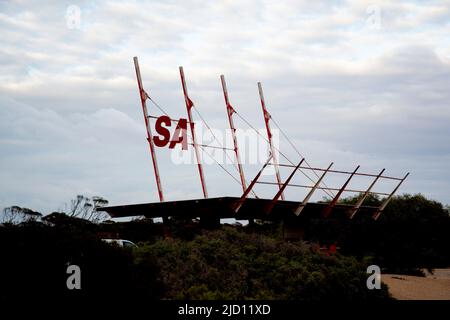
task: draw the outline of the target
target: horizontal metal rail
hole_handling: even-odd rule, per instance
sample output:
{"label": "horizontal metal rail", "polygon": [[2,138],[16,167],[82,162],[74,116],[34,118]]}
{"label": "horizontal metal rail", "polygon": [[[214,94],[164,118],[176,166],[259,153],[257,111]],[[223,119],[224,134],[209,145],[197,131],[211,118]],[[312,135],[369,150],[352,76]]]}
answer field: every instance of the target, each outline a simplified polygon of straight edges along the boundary
{"label": "horizontal metal rail", "polygon": [[[378,176],[378,174],[362,173],[358,172],[353,175],[357,176],[379,177]],[[351,174],[354,172],[336,170],[328,170],[329,173]],[[298,169],[303,169],[319,171],[325,171],[327,170],[322,168],[306,167],[302,167],[302,166]],[[383,176],[383,175],[378,178],[380,178],[401,181],[403,178],[394,177],[390,176]],[[295,165],[285,164],[277,164],[278,166],[283,167],[288,167],[293,168],[297,167]],[[273,163],[269,163],[269,165],[276,165]]]}
{"label": "horizontal metal rail", "polygon": [[[165,116],[169,117],[170,120],[174,122],[179,122],[180,119],[174,119],[166,115]],[[150,115],[147,117],[153,119],[157,119],[161,116],[156,116]],[[186,121],[186,123],[191,123],[188,121]]]}
{"label": "horizontal metal rail", "polygon": [[[196,145],[202,147],[207,148],[211,148],[224,150],[233,151],[235,150],[232,148],[223,147],[207,145],[203,144],[198,144]],[[189,143],[189,145],[194,145],[193,143]]]}
{"label": "horizontal metal rail", "polygon": [[[288,184],[288,186],[303,188],[307,188],[311,189],[315,187],[313,186],[306,185],[292,184]],[[337,188],[321,187],[317,187],[317,189],[327,190],[334,191],[338,191],[341,190]],[[260,184],[265,184],[274,185],[278,185],[278,184],[274,182],[258,181],[255,183]],[[352,192],[357,193],[364,192],[367,190],[360,190],[348,189],[343,190],[347,192]],[[388,196],[391,194],[387,193],[370,191],[369,193],[372,194],[376,194],[381,195]]]}

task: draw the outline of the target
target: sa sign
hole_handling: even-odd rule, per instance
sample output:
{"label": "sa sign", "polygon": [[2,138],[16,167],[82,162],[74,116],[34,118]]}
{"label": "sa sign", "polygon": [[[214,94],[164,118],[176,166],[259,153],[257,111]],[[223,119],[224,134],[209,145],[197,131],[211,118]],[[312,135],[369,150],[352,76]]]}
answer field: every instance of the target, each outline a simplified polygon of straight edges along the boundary
{"label": "sa sign", "polygon": [[171,126],[172,121],[170,117],[164,115],[157,118],[156,122],[155,127],[157,134],[153,138],[154,144],[158,147],[166,147],[169,143],[169,148],[172,149],[179,143],[181,144],[183,150],[187,150],[187,119],[181,118],[176,122],[178,122],[175,130],[171,139],[170,134],[168,127],[172,127]]}

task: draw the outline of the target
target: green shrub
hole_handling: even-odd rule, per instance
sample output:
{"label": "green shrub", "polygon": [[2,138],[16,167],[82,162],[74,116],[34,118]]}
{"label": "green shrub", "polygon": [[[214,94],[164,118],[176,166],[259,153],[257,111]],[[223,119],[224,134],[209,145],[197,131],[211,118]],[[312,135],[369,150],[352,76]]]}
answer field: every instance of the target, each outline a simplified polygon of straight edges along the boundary
{"label": "green shrub", "polygon": [[362,300],[388,297],[387,289],[383,286],[382,290],[368,290],[366,286],[366,266],[351,258],[336,255],[328,256],[303,243],[289,243],[258,234],[248,234],[231,227],[224,227],[220,230],[207,232],[190,241],[185,241],[174,239],[167,239],[136,249],[139,255],[148,255],[155,258],[161,271],[160,278],[166,288],[165,298],[172,299],[291,299],[308,301],[321,300]]}

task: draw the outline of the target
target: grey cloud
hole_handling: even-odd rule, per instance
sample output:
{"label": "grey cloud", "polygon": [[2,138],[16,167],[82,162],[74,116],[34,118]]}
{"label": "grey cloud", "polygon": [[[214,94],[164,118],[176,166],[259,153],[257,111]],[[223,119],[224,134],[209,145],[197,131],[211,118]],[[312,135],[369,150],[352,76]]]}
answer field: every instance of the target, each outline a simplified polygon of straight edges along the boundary
{"label": "grey cloud", "polygon": [[[77,193],[99,194],[116,203],[156,201],[156,195],[132,60],[133,55],[139,55],[145,86],[149,93],[175,117],[184,116],[185,112],[177,67],[184,64],[191,97],[211,124],[219,129],[228,127],[218,75],[225,73],[233,105],[256,126],[263,127],[256,85],[257,80],[263,82],[267,102],[274,117],[313,164],[324,165],[335,160],[336,166],[350,168],[360,162],[368,171],[386,167],[393,174],[401,175],[408,170],[413,172],[403,191],[419,192],[448,203],[450,150],[446,139],[450,134],[449,117],[450,52],[448,38],[448,5],[436,3],[412,3],[386,2],[381,5],[383,28],[376,32],[366,27],[367,8],[372,2],[314,2],[309,1],[209,3],[203,1],[95,2],[74,1],[74,3],[12,2],[0,3],[0,122],[1,206],[21,204],[46,212],[56,209]],[[164,186],[169,200],[201,196],[195,166],[175,166],[168,161],[168,151],[158,150]],[[207,166],[206,173],[212,195],[239,194],[240,188],[215,166]],[[68,4],[78,4],[82,11],[81,30],[73,30],[66,27],[65,15]],[[248,180],[258,170],[257,166],[245,166]],[[296,155],[283,140],[283,150],[295,159]]]}

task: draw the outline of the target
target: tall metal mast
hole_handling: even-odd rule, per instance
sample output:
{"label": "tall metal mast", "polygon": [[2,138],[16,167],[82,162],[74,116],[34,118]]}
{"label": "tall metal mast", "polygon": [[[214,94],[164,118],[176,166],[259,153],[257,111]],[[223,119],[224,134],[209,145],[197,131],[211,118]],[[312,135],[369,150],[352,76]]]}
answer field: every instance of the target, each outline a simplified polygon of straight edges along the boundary
{"label": "tall metal mast", "polygon": [[202,167],[201,160],[198,147],[196,140],[195,130],[194,125],[192,118],[191,110],[194,106],[193,101],[189,98],[186,85],[183,68],[181,65],[179,68],[182,85],[185,100],[190,127],[194,148],[197,161],[198,169],[200,177],[204,198],[208,198],[208,195],[204,178],[203,168]]}
{"label": "tall metal mast", "polygon": [[238,170],[239,170],[240,178],[243,191],[244,193],[246,189],[246,183],[244,173],[241,162],[239,152],[235,126],[234,127],[233,114],[235,111],[234,109],[231,105],[229,101],[227,88],[224,75],[221,75],[221,80],[224,96],[227,112],[230,127],[232,135],[234,146],[234,150],[236,158]]}
{"label": "tall metal mast", "polygon": [[135,68],[138,85],[139,91],[142,107],[145,123],[147,134],[147,139],[149,144],[155,176],[157,185],[159,198],[162,203],[164,198],[159,172],[155,150],[151,128],[149,121],[148,113],[146,104],[147,94],[143,88],[139,65],[137,56],[133,58],[134,62]]}
{"label": "tall metal mast", "polygon": [[[260,82],[258,82],[258,86],[259,94],[263,112],[265,124],[267,132],[269,145],[270,147],[271,154],[273,155],[273,161],[276,174],[276,178],[280,190],[282,187],[282,183],[280,175],[278,161],[272,141],[272,135],[269,122],[270,120],[270,115],[267,110],[266,107],[263,93],[262,86]],[[285,201],[284,195],[285,194],[281,193],[281,199]]]}

